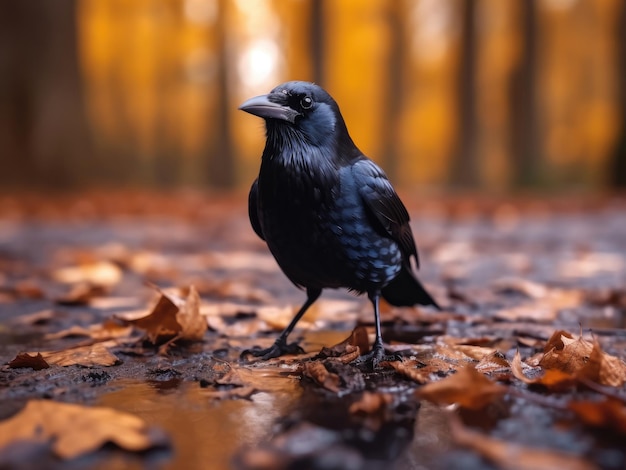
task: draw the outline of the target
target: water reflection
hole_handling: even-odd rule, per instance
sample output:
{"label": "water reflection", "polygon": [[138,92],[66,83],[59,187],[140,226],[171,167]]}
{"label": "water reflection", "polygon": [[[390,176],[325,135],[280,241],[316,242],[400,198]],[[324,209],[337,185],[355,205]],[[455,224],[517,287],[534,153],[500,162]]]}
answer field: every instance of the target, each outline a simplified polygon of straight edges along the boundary
{"label": "water reflection", "polygon": [[[209,399],[197,383],[183,383],[177,388],[170,388],[164,394],[160,384],[124,380],[110,383],[120,389],[103,396],[98,404],[135,414],[150,424],[164,429],[170,436],[173,450],[171,459],[158,467],[164,469],[182,468],[189,469],[218,469],[229,468],[232,457],[241,446],[254,446],[267,439],[273,425],[281,416],[285,416],[298,398],[299,392],[293,380],[282,378],[283,390],[276,390],[271,393],[255,393],[250,400],[224,400],[218,401]],[[111,470],[134,468],[133,458],[107,462],[106,468]]]}

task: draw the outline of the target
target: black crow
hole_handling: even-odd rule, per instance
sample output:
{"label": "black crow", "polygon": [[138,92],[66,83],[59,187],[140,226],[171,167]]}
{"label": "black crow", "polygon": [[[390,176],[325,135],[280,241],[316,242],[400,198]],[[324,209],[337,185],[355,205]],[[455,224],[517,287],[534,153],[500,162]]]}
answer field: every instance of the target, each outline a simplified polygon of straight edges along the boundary
{"label": "black crow", "polygon": [[430,305],[439,308],[414,275],[411,265],[411,257],[418,267],[418,255],[406,209],[381,168],[363,154],[351,139],[337,104],[325,90],[314,84],[297,80],[280,84],[268,94],[252,98],[243,103],[239,109],[263,118],[266,125],[266,143],[262,156],[260,172],[249,193],[249,216],[254,232],[265,241],[283,272],[295,285],[306,290],[307,299],[290,323],[270,348],[245,351],[242,356],[248,354],[266,359],[289,353],[302,352],[297,343],[287,344],[287,337],[301,317],[318,298],[324,288],[346,288],[356,293],[367,293],[374,309],[376,337],[372,350],[359,360],[375,367],[384,356],[380,325],[379,300],[380,296],[395,306]]}

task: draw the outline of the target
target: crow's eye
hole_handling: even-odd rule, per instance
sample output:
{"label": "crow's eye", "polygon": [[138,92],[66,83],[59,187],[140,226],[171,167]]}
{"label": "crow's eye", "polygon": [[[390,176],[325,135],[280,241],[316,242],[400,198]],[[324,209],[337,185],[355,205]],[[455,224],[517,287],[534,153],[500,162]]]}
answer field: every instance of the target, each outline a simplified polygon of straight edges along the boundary
{"label": "crow's eye", "polygon": [[312,106],[313,102],[311,98],[311,97],[306,96],[302,98],[300,102],[300,107],[301,105],[302,109],[310,109]]}

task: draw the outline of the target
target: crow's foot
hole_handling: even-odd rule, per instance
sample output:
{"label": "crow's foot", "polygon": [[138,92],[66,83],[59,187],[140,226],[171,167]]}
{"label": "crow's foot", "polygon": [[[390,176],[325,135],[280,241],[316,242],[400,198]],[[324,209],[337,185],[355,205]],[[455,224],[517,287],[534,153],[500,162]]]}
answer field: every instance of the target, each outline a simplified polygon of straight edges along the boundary
{"label": "crow's foot", "polygon": [[304,350],[296,342],[288,344],[284,341],[277,340],[271,347],[263,349],[256,347],[249,349],[243,351],[240,356],[241,360],[247,361],[249,356],[262,358],[262,360],[266,360],[286,354],[303,354]]}
{"label": "crow's foot", "polygon": [[386,361],[396,361],[401,360],[401,357],[395,354],[387,355],[382,344],[375,344],[370,352],[359,357],[352,362],[355,366],[362,367],[372,370],[378,369],[380,363]]}

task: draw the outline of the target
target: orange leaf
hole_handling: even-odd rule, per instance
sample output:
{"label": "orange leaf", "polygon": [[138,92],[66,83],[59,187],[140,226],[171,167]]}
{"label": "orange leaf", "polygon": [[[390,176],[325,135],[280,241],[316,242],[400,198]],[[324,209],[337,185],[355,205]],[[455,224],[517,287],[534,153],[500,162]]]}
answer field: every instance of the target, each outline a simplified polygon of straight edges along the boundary
{"label": "orange leaf", "polygon": [[303,365],[303,371],[304,375],[310,378],[319,385],[333,392],[338,393],[340,390],[340,378],[338,374],[329,372],[321,362],[305,362]]}
{"label": "orange leaf", "polygon": [[31,400],[19,413],[0,423],[0,454],[12,445],[31,442],[35,444],[50,443],[55,454],[62,459],[70,459],[98,449],[105,444],[111,442],[126,450],[135,451],[143,451],[166,442],[165,436],[150,429],[144,421],[133,415],[102,407],[88,407],[72,404],[60,403],[47,400]]}
{"label": "orange leaf", "polygon": [[437,382],[429,383],[416,391],[416,397],[426,399],[437,404],[449,404],[456,403],[465,408],[472,409],[480,409],[492,402],[506,393],[507,388],[489,380],[486,376],[479,372],[473,366],[466,366],[450,376]]}
{"label": "orange leaf", "polygon": [[617,432],[626,436],[626,408],[623,403],[613,398],[607,398],[601,402],[584,401],[570,402],[567,407],[574,412],[584,423],[590,426]]}
{"label": "orange leaf", "polygon": [[571,374],[555,369],[546,370],[542,375],[532,378],[527,377],[523,371],[523,368],[520,354],[518,350],[511,364],[511,371],[516,378],[527,384],[533,384],[545,386],[547,388],[553,390],[563,390],[573,385],[576,381],[575,377]]}
{"label": "orange leaf", "polygon": [[34,370],[41,370],[49,367],[49,365],[40,353],[32,356],[27,353],[20,353],[12,360],[8,364],[10,368],[31,368]]}
{"label": "orange leaf", "polygon": [[626,381],[626,364],[620,359],[603,352],[599,343],[595,337],[593,339],[593,348],[587,362],[577,373],[577,377],[595,382],[602,385],[606,385],[616,387],[623,385]]}

